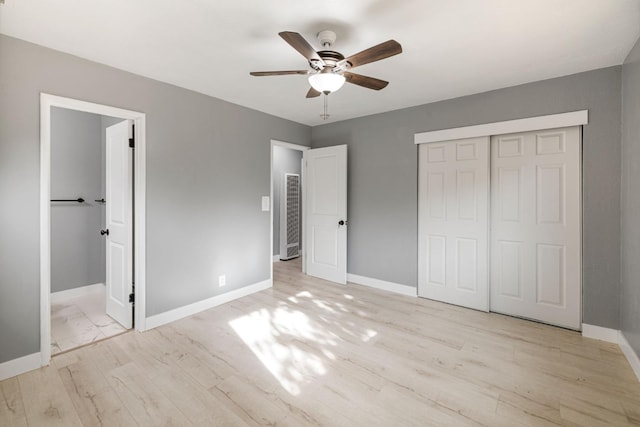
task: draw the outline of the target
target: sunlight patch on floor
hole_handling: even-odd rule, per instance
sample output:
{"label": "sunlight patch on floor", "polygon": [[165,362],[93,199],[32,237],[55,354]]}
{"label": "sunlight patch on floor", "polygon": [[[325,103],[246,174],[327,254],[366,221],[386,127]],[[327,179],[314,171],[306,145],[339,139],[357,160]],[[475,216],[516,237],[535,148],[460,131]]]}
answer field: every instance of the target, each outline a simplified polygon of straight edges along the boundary
{"label": "sunlight patch on floor", "polygon": [[[280,302],[278,307],[273,309],[263,308],[230,321],[229,325],[286,391],[295,396],[300,395],[305,384],[310,384],[327,373],[328,365],[338,359],[332,349],[344,341],[355,342],[369,342],[379,334],[375,330],[360,327],[352,321],[341,321],[341,313],[353,311],[352,307],[338,302],[332,303],[316,298],[309,291],[303,291]],[[301,310],[307,304],[323,310],[324,315],[316,315],[312,319]],[[346,300],[352,300],[351,295],[345,295]]]}
{"label": "sunlight patch on floor", "polygon": [[314,330],[310,324],[306,315],[298,311],[292,311],[285,308],[278,308],[271,314],[266,308],[228,322],[233,329],[287,392],[293,395],[299,395],[303,384],[310,382],[314,378],[327,372],[321,357],[301,348],[294,340],[298,339],[302,341],[310,340],[318,344],[327,344],[331,345],[321,332]]}

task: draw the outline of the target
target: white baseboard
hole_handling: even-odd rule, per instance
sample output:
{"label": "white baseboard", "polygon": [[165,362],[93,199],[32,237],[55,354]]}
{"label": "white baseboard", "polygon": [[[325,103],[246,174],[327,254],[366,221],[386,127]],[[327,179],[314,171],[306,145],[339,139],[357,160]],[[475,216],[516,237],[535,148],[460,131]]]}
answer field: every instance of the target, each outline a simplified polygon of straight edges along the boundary
{"label": "white baseboard", "polygon": [[41,354],[38,352],[2,363],[0,363],[0,381],[10,378],[41,367]]}
{"label": "white baseboard", "polygon": [[97,283],[95,284],[89,285],[71,289],[51,293],[50,302],[55,303],[67,300],[73,298],[99,293],[104,290],[104,283]]}
{"label": "white baseboard", "polygon": [[417,288],[401,284],[381,280],[357,275],[348,273],[347,276],[347,281],[350,282],[379,289],[404,295],[416,297],[417,295]]}
{"label": "white baseboard", "polygon": [[640,382],[640,357],[635,352],[631,346],[622,332],[619,332],[619,345],[624,354],[632,368],[638,379]]}
{"label": "white baseboard", "polygon": [[272,287],[272,281],[269,279],[264,281],[238,289],[200,301],[159,314],[147,318],[145,325],[147,330],[175,321],[231,301]]}
{"label": "white baseboard", "polygon": [[278,253],[277,255],[273,255],[273,262],[279,262],[280,260],[280,256]]}
{"label": "white baseboard", "polygon": [[592,325],[582,323],[582,336],[603,341],[612,343],[619,344],[619,330]]}
{"label": "white baseboard", "polygon": [[630,345],[623,333],[619,330],[586,324],[582,324],[582,335],[587,338],[597,339],[602,341],[614,343],[618,345],[622,351],[637,377],[640,382],[640,357],[638,356]]}

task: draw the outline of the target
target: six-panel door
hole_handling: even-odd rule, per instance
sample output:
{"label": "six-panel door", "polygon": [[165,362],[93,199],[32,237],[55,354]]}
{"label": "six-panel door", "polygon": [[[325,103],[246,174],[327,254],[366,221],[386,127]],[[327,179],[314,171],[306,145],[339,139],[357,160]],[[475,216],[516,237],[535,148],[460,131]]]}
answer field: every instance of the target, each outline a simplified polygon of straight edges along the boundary
{"label": "six-panel door", "polygon": [[581,329],[581,260],[580,136],[580,127],[574,127],[491,137],[491,311],[520,316],[574,329]]}
{"label": "six-panel door", "polygon": [[476,138],[420,145],[419,152],[419,282],[418,292],[420,296],[476,309],[488,311],[487,277],[488,257],[488,161],[489,137]]}

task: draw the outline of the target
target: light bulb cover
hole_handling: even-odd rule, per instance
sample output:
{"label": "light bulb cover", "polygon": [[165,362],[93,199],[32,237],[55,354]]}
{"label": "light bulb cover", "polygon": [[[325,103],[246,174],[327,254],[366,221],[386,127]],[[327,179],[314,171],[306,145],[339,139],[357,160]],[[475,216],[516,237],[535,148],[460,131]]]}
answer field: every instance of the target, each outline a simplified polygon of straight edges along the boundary
{"label": "light bulb cover", "polygon": [[313,74],[308,77],[309,84],[316,90],[322,93],[329,92],[334,92],[340,89],[343,85],[346,79],[343,75],[338,74],[331,72],[325,72],[321,73]]}

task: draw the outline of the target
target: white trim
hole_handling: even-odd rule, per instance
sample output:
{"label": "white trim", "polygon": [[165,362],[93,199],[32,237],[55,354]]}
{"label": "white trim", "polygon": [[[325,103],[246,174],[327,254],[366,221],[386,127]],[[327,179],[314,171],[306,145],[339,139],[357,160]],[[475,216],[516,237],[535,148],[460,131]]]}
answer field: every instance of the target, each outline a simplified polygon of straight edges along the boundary
{"label": "white trim", "polygon": [[[273,223],[273,198],[274,194],[273,181],[273,154],[275,146],[291,149],[303,152],[310,149],[310,147],[305,146],[273,139],[270,139],[270,182],[269,186],[270,190],[270,242],[269,253],[272,253],[273,249],[274,234]],[[280,254],[270,256],[269,266],[270,264],[270,280],[273,281],[273,262],[279,261],[279,255]],[[302,229],[304,230],[305,221],[304,204],[304,191],[303,194],[303,220]],[[301,170],[302,180],[304,180],[304,170]],[[304,231],[301,237],[302,237],[302,242],[304,246]],[[301,256],[303,256],[303,273],[304,271],[304,257],[301,251]],[[276,260],[277,255],[278,259]]]}
{"label": "white trim", "polygon": [[638,379],[640,382],[640,357],[633,349],[622,332],[619,332],[619,345],[623,353],[627,359]]}
{"label": "white trim", "polygon": [[280,256],[278,253],[277,255],[273,255],[273,262],[280,262]]}
{"label": "white trim", "polygon": [[136,295],[135,328],[140,331],[145,331],[146,271],[146,211],[145,206],[146,192],[146,117],[144,113],[43,93],[40,93],[40,258],[40,348],[41,366],[48,365],[51,358],[50,292],[51,288],[50,277],[51,273],[50,256],[50,164],[51,106],[133,120],[136,126],[135,169],[135,256],[136,267],[135,272]]}
{"label": "white trim", "polygon": [[582,323],[582,337],[595,339],[616,344],[619,346],[637,377],[640,382],[640,357],[633,349],[622,332],[619,330],[592,325]]}
{"label": "white trim", "polygon": [[147,318],[146,323],[147,329],[152,329],[168,323],[173,322],[209,309],[229,302],[272,287],[272,280],[266,280],[261,282],[203,300],[159,314]]}
{"label": "white trim", "polygon": [[97,284],[88,285],[84,286],[51,293],[50,300],[51,303],[59,303],[71,299],[89,295],[94,295],[103,292],[105,285],[104,283],[95,283]]}
{"label": "white trim", "polygon": [[589,338],[617,344],[619,341],[619,330],[582,323],[582,337]]}
{"label": "white trim", "polygon": [[8,361],[0,364],[0,381],[13,377],[32,370],[38,369],[41,365],[41,353],[34,353],[32,354]]}
{"label": "white trim", "polygon": [[41,366],[47,366],[51,358],[51,324],[50,301],[51,286],[50,281],[51,276],[50,253],[50,160],[51,108],[52,104],[50,99],[41,93],[40,112],[40,217],[40,346]]}
{"label": "white trim", "polygon": [[347,276],[347,281],[353,283],[370,287],[403,295],[408,296],[417,297],[417,288],[406,285],[395,283],[348,273]]}
{"label": "white trim", "polygon": [[545,129],[550,129],[588,124],[588,110],[577,111],[543,116],[512,120],[469,126],[417,133],[414,136],[414,143],[419,144],[437,142],[442,142],[452,140],[485,136],[491,136],[519,132],[524,132]]}

